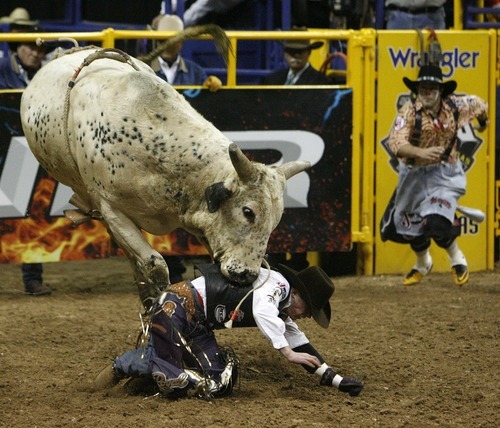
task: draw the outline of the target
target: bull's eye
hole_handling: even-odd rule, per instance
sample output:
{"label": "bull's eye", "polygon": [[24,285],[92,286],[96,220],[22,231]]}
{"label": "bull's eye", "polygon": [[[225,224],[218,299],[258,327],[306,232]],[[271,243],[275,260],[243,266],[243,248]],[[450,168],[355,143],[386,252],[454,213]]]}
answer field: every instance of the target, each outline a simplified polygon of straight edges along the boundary
{"label": "bull's eye", "polygon": [[243,208],[243,213],[244,215],[247,220],[253,223],[255,220],[255,215],[254,211],[250,208],[246,206],[244,207]]}

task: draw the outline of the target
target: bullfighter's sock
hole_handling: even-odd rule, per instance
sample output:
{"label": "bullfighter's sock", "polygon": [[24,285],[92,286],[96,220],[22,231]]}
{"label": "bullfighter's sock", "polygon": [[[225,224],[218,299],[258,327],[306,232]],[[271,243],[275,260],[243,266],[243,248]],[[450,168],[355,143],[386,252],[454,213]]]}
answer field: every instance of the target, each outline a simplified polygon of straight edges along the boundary
{"label": "bullfighter's sock", "polygon": [[449,259],[452,267],[453,266],[458,265],[458,264],[467,266],[467,262],[465,257],[462,251],[460,250],[456,241],[454,241],[446,250],[448,254]]}
{"label": "bullfighter's sock", "polygon": [[430,254],[429,250],[428,248],[424,250],[419,252],[416,252],[417,260],[415,264],[414,269],[425,275],[429,272],[432,267],[432,258]]}

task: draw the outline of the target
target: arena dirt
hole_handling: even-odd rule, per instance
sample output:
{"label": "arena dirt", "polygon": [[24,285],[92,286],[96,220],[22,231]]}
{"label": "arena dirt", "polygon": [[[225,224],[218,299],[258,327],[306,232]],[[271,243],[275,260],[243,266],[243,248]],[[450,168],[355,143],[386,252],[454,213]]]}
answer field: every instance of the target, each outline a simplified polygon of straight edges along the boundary
{"label": "arena dirt", "polygon": [[241,359],[240,382],[232,396],[212,401],[189,399],[169,401],[156,396],[144,396],[119,385],[109,390],[93,392],[91,388],[93,377],[117,355],[133,347],[137,336],[140,308],[129,265],[123,257],[102,260],[45,264],[45,282],[55,290],[52,296],[34,298],[23,295],[19,265],[0,265],[0,427],[270,427],[500,427],[499,398],[499,346],[498,339],[500,270],[473,273],[469,284],[461,288],[454,286],[450,274],[431,274],[419,285],[411,288],[400,286],[400,276],[335,277],[336,291],[332,299],[333,316],[330,328],[325,331],[309,320],[298,321],[313,344],[341,375],[361,378],[367,384],[359,397],[350,397],[331,388],[321,387],[317,378],[308,374],[299,366],[288,364],[254,328],[217,332],[221,345],[232,345]]}

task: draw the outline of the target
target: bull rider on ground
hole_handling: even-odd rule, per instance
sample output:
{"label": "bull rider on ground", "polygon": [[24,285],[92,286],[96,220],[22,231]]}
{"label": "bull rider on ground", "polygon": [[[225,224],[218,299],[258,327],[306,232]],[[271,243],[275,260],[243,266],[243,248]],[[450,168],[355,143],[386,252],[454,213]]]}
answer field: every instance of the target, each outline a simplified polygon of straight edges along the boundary
{"label": "bull rider on ground", "polygon": [[196,266],[202,275],[192,281],[186,280],[169,286],[153,305],[149,326],[150,338],[143,340],[144,345],[128,352],[115,359],[113,364],[103,369],[94,382],[96,389],[112,387],[125,378],[144,378],[156,382],[155,389],[168,398],[190,397],[209,398],[230,395],[237,378],[239,362],[232,348],[222,348],[218,345],[213,330],[227,328],[256,327],[289,362],[302,365],[308,372],[319,377],[320,385],[333,387],[352,396],[358,396],[364,386],[362,382],[353,378],[342,377],[331,368],[295,323],[297,319],[312,317],[322,328],[328,328],[331,316],[330,299],[335,289],[331,280],[321,268],[314,266],[297,272],[286,266],[279,264],[279,270],[261,268],[259,275],[252,285],[245,287],[233,285],[221,274],[219,264],[207,264]]}

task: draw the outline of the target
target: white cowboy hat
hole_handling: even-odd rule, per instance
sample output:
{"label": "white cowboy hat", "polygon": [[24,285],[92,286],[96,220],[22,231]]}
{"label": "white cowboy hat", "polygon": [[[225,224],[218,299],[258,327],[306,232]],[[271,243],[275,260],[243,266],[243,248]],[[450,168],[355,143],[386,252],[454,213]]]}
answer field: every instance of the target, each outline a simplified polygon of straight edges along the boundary
{"label": "white cowboy hat", "polygon": [[34,26],[38,25],[38,21],[31,20],[29,12],[24,8],[18,7],[11,12],[9,16],[5,16],[0,18],[0,24],[4,24],[6,23],[19,25]]}
{"label": "white cowboy hat", "polygon": [[153,23],[147,28],[151,30],[164,31],[174,31],[178,32],[184,30],[184,25],[182,20],[179,16],[175,15],[170,15],[164,14],[166,15],[161,15],[153,20]]}

